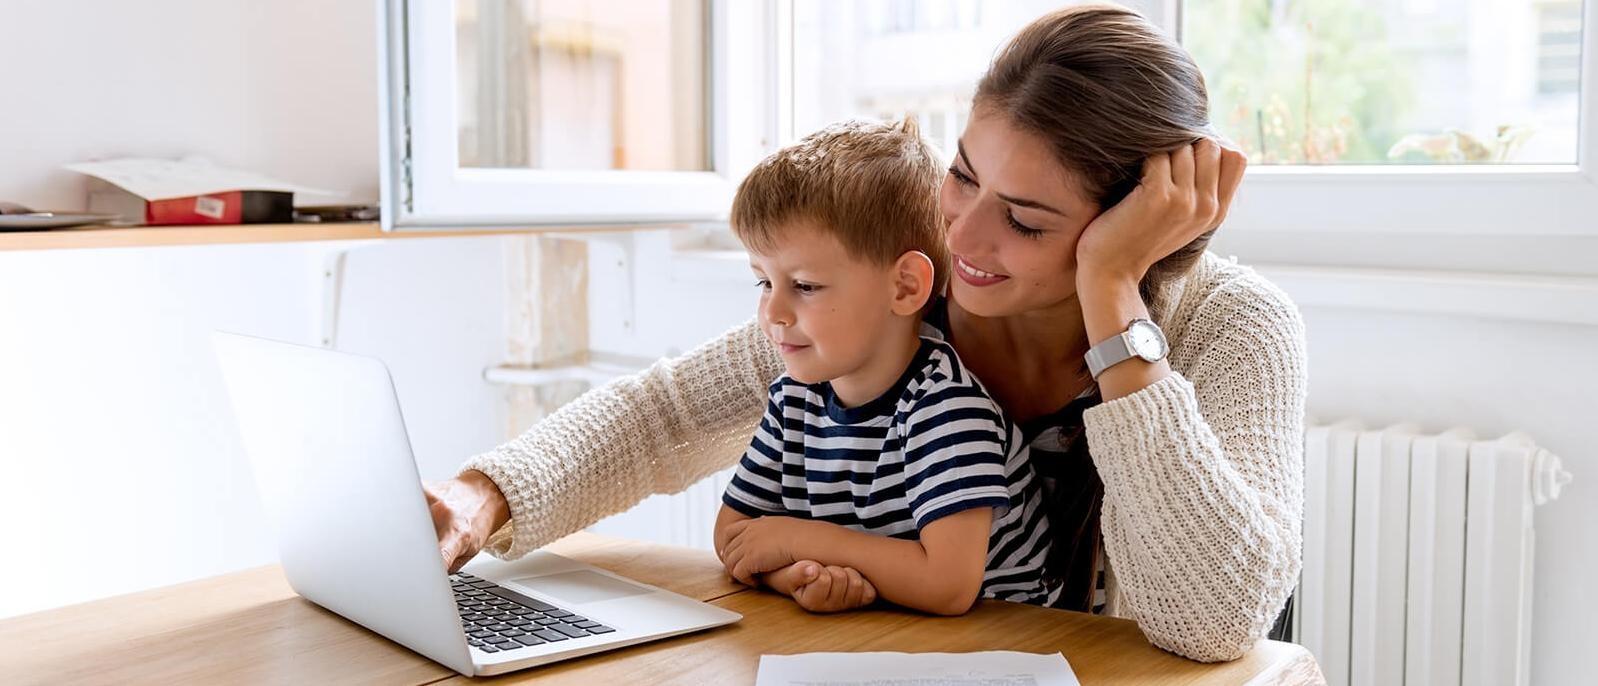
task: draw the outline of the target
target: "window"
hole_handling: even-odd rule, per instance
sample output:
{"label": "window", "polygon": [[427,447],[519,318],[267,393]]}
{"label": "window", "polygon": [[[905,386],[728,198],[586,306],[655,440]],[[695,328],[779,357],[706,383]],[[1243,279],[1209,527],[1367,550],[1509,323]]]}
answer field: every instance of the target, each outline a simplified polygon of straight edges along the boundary
{"label": "window", "polygon": [[611,169],[665,171],[710,171],[706,107],[705,5],[693,0],[659,0],[643,2],[456,0],[457,125],[460,168]]}
{"label": "window", "polygon": [[775,67],[769,3],[714,0],[387,0],[385,41],[384,222],[394,228],[443,228],[494,225],[602,225],[709,221],[724,216],[741,170],[759,158],[773,136],[771,85]]}
{"label": "window", "polygon": [[[1581,0],[1156,0],[1125,3],[1177,33],[1206,74],[1217,128],[1251,155],[1250,176],[1223,233],[1236,249],[1261,234],[1386,236],[1400,233],[1425,235],[1598,236],[1598,188],[1591,179],[1593,137],[1579,136],[1593,90],[1579,88],[1592,58],[1585,51]],[[793,133],[800,134],[846,116],[915,116],[941,149],[951,150],[965,123],[975,83],[998,47],[1026,23],[1062,3],[988,0],[869,0],[853,3],[795,0],[793,8]],[[1310,260],[1287,249],[1272,256],[1284,260]]]}
{"label": "window", "polygon": [[793,138],[848,117],[896,118],[915,116],[924,135],[946,153],[953,151],[968,118],[974,87],[995,53],[1009,37],[1038,16],[1072,3],[1053,0],[794,0],[792,7],[793,43]]}
{"label": "window", "polygon": [[1182,7],[1183,42],[1206,73],[1215,125],[1248,153],[1253,165],[1302,164],[1519,164],[1574,165],[1577,159],[1580,0],[1488,0],[1467,3],[1436,0],[1187,0]]}
{"label": "window", "polygon": [[[1581,135],[1593,116],[1594,88],[1581,85],[1592,73],[1591,31],[1584,31],[1583,12],[1594,11],[1579,0],[1214,0],[1183,0],[1168,18],[1207,76],[1216,126],[1251,154],[1250,178],[1222,234],[1245,253],[1251,245],[1275,244],[1274,259],[1310,262],[1333,235],[1372,241],[1374,246],[1396,245],[1396,236],[1430,236],[1438,257],[1412,260],[1423,266],[1455,266],[1446,256],[1455,249],[1451,236],[1476,242],[1499,235],[1498,251],[1538,249],[1552,256],[1573,237],[1598,238],[1598,189],[1591,166],[1598,163],[1593,135]],[[1297,251],[1264,234],[1296,235]]]}
{"label": "window", "polygon": [[1550,95],[1569,93],[1579,93],[1580,82],[1581,24],[1581,2],[1577,0],[1561,0],[1542,3],[1538,8],[1537,21],[1537,77],[1539,94]]}
{"label": "window", "polygon": [[[775,147],[842,117],[915,117],[938,147],[950,151],[967,122],[974,84],[1002,43],[1031,20],[1066,3],[1054,0],[511,0],[386,0],[389,7],[386,193],[396,225],[595,224],[719,221],[743,170]],[[1594,103],[1591,15],[1595,3],[1561,0],[1140,0],[1124,2],[1180,36],[1207,75],[1217,129],[1251,154],[1250,176],[1222,234],[1237,241],[1260,235],[1598,236],[1598,186],[1594,180],[1598,137],[1587,135]]]}

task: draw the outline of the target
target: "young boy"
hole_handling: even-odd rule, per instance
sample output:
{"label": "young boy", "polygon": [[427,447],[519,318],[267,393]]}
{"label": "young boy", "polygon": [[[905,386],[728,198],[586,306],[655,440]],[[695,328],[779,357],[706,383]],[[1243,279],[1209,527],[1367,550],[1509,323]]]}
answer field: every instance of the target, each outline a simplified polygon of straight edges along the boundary
{"label": "young boy", "polygon": [[724,496],[715,531],[717,554],[739,582],[767,584],[812,611],[837,611],[867,604],[879,596],[896,604],[938,614],[962,614],[981,596],[1047,605],[1059,592],[1045,585],[1042,568],[1049,536],[1023,443],[992,400],[944,341],[920,336],[922,311],[948,280],[948,258],[937,201],[942,168],[909,119],[900,124],[853,122],[833,125],[764,160],[743,181],[734,200],[731,223],[748,250],[761,295],[758,320],[785,363],[787,373],[771,385],[768,409]]}

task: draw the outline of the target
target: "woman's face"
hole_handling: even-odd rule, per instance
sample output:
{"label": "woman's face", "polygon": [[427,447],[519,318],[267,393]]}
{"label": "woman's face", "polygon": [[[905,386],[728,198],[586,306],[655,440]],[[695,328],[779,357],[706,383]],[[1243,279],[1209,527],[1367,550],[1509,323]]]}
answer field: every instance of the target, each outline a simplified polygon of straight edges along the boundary
{"label": "woman's face", "polygon": [[959,148],[939,194],[952,260],[951,296],[963,310],[984,317],[998,317],[1049,309],[1075,296],[1075,249],[1082,231],[1099,212],[1098,204],[1087,197],[1080,181],[1055,159],[1048,139],[1013,127],[1007,117],[978,106],[961,138]]}

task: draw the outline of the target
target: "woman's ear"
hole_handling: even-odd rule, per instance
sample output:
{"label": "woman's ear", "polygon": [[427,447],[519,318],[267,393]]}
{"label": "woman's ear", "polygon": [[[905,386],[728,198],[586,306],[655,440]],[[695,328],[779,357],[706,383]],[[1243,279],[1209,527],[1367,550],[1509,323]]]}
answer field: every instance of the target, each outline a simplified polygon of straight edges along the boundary
{"label": "woman's ear", "polygon": [[934,267],[931,259],[923,252],[913,250],[903,253],[894,264],[894,296],[892,310],[896,315],[907,316],[919,313],[931,297],[934,283]]}

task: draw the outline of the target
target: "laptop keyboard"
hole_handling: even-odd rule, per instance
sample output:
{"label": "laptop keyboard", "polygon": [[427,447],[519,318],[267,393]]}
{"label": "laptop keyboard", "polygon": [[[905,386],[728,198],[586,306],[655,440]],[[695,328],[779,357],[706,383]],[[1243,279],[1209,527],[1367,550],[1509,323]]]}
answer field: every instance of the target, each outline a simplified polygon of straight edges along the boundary
{"label": "laptop keyboard", "polygon": [[450,577],[456,602],[470,646],[484,652],[493,653],[609,633],[614,629],[553,605],[521,594],[470,574],[460,573]]}

